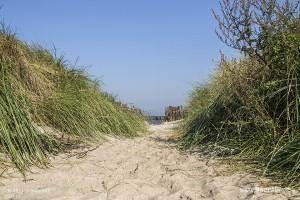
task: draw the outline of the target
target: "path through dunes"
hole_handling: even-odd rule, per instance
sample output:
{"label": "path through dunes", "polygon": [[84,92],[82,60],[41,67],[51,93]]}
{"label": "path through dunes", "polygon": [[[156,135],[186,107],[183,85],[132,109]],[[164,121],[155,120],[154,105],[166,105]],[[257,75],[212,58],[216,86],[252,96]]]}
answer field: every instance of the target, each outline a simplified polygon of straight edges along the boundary
{"label": "path through dunes", "polygon": [[101,200],[111,199],[122,200],[140,199],[151,200],[161,199],[162,200],[174,200],[217,199],[271,199],[287,199],[293,195],[292,192],[278,188],[271,188],[272,191],[278,191],[281,193],[271,193],[268,189],[256,188],[249,189],[252,184],[259,181],[256,177],[248,174],[238,173],[234,174],[222,173],[223,170],[219,165],[213,166],[213,161],[202,159],[199,155],[195,154],[182,153],[176,149],[176,144],[168,139],[176,123],[169,123],[160,125],[153,125],[149,127],[153,133],[144,137],[122,140],[111,138],[97,149],[84,153],[70,154],[75,156],[70,157],[69,155],[63,154],[52,160],[52,167],[44,170],[38,169],[33,169],[33,173],[27,175],[26,182],[17,172],[10,170],[4,173],[0,180],[0,199],[29,200],[58,200],[62,199],[69,200],[86,200],[90,199]]}

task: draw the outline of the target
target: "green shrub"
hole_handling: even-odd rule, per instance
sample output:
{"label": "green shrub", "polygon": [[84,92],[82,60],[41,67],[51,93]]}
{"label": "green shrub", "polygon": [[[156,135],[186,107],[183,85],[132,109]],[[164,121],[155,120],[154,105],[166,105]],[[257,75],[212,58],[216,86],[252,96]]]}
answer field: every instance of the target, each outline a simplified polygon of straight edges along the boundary
{"label": "green shrub", "polygon": [[300,92],[299,88],[300,74],[300,43],[299,4],[288,1],[236,1],[232,0],[226,1],[220,0],[222,17],[215,14],[219,27],[218,35],[225,44],[239,50],[244,56],[240,59],[227,60],[222,58],[215,75],[207,85],[198,88],[193,92],[188,108],[188,114],[181,128],[183,147],[188,148],[198,145],[208,145],[217,151],[224,150],[231,153],[219,153],[224,156],[235,154],[236,157],[250,160],[263,167],[266,174],[279,176],[284,182],[292,184],[299,184],[300,169],[300,153],[299,149],[300,143],[299,114]]}
{"label": "green shrub", "polygon": [[300,92],[298,83],[300,80],[299,72],[300,66],[300,37],[292,34],[288,35],[274,35],[269,53],[271,58],[267,66],[252,58],[243,58],[240,60],[227,61],[223,59],[220,64],[216,74],[209,84],[203,87],[197,88],[192,95],[188,109],[188,115],[183,124],[182,130],[184,147],[188,148],[195,145],[199,145],[208,144],[217,147],[222,147],[233,150],[237,154],[236,156],[253,160],[265,167],[265,173],[271,173],[275,172],[285,173],[285,180],[293,181],[300,176],[300,163],[297,156],[300,155],[300,151],[296,144],[300,145],[299,112],[299,96]]}

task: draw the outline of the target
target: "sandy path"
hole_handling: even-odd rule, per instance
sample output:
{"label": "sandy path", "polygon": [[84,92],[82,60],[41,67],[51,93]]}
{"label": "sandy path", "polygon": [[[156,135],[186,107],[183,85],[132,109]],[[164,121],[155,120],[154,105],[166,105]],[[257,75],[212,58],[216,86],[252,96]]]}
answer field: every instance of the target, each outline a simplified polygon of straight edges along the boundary
{"label": "sandy path", "polygon": [[239,199],[286,199],[294,193],[278,188],[268,188],[253,188],[253,183],[258,182],[256,177],[248,174],[238,173],[226,175],[221,175],[219,167],[214,167],[198,155],[180,153],[175,147],[174,143],[168,141],[168,137],[174,124],[165,124],[163,125],[154,125],[149,128],[154,133],[144,137],[132,139],[120,140],[111,138],[98,148],[87,153],[87,155],[81,158],[76,157],[66,158],[66,155],[57,156],[52,162],[53,166],[45,170],[37,169],[33,169],[33,173],[29,174],[26,181],[17,173],[13,171],[6,172],[0,180],[0,199],[45,200],[63,199],[70,200],[86,200],[90,199],[101,200],[112,199],[129,200],[133,199],[166,200],[177,200],[184,199],[188,200],[201,199],[226,199],[230,200]]}

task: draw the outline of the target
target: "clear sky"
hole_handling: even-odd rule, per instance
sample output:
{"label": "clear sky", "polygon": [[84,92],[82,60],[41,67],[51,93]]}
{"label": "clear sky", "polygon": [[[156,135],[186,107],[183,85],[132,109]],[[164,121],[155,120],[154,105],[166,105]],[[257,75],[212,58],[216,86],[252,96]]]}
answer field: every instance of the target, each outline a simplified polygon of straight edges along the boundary
{"label": "clear sky", "polygon": [[0,14],[6,24],[16,31],[19,38],[51,48],[54,44],[58,51],[74,63],[78,56],[78,65],[85,65],[92,76],[103,81],[105,90],[117,95],[120,100],[140,107],[151,114],[162,114],[166,105],[181,105],[185,103],[189,94],[196,82],[202,82],[208,79],[218,61],[220,49],[227,55],[233,55],[233,51],[220,42],[214,32],[216,23],[211,13],[211,8],[217,8],[218,0],[84,0],[25,0],[0,0],[1,9]]}

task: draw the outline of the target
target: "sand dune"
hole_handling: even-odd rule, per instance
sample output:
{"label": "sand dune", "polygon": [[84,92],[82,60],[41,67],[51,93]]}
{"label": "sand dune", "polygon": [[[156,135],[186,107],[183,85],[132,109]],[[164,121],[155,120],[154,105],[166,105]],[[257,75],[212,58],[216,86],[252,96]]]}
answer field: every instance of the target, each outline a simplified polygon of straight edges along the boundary
{"label": "sand dune", "polygon": [[108,138],[108,141],[96,148],[91,147],[90,151],[74,152],[67,154],[62,154],[52,159],[52,166],[44,170],[34,168],[32,172],[24,179],[18,172],[11,169],[4,173],[0,180],[0,199],[21,200],[86,200],[90,199],[101,200],[129,200],[134,199],[165,200],[226,199],[230,200],[239,199],[294,199],[297,192],[277,187],[262,187],[256,176],[240,172],[230,173],[224,173],[224,166],[214,165],[214,161],[205,159],[195,153],[186,153],[180,152],[169,138],[172,128],[177,124],[171,123],[159,125],[153,125],[149,127],[153,134],[133,139],[124,139]]}

